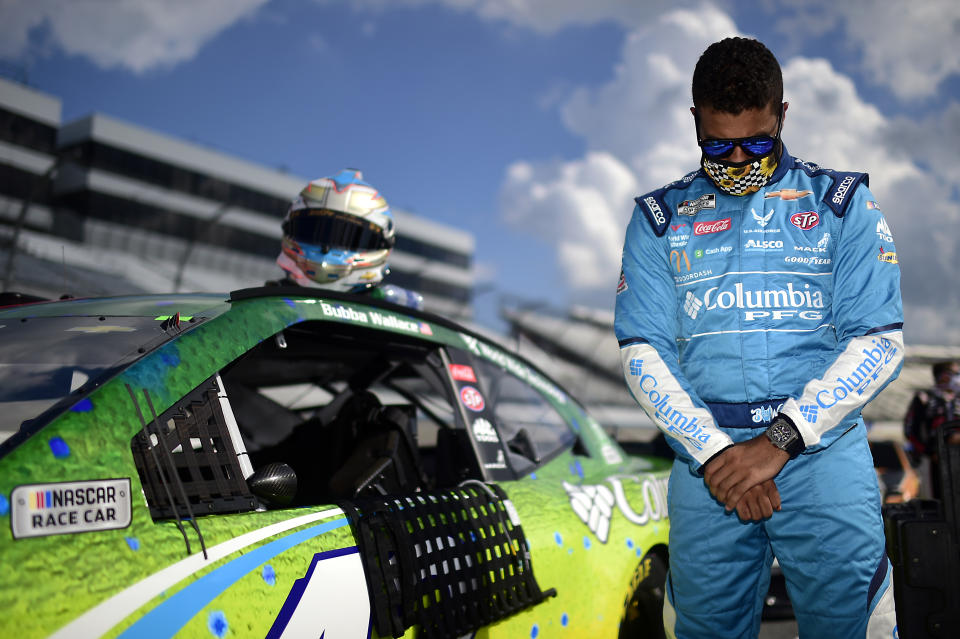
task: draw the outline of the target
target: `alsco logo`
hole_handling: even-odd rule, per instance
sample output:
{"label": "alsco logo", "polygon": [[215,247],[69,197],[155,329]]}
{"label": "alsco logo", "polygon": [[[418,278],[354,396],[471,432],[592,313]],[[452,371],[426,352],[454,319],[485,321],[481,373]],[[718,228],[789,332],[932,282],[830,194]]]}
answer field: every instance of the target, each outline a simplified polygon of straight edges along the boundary
{"label": "alsco logo", "polygon": [[798,228],[805,231],[815,227],[819,224],[820,218],[816,211],[809,211],[799,212],[790,216],[790,222]]}
{"label": "alsco logo", "polygon": [[731,217],[709,222],[697,222],[693,224],[694,235],[702,235],[720,232],[728,230],[731,228]]}

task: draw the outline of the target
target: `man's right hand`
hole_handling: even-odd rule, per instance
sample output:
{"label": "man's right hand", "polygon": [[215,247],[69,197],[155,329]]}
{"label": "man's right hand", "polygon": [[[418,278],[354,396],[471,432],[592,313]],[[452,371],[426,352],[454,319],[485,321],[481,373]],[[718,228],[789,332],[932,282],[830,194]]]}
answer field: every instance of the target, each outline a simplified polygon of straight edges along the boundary
{"label": "man's right hand", "polygon": [[758,521],[771,517],[773,512],[781,510],[781,499],[774,480],[770,479],[750,488],[741,498],[735,507],[741,521]]}

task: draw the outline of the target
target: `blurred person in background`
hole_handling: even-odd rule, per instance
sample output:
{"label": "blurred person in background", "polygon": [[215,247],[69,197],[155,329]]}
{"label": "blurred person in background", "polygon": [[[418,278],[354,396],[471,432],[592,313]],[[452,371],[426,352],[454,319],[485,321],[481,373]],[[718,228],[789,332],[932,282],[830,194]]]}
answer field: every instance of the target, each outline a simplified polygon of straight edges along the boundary
{"label": "blurred person in background", "polygon": [[[917,468],[923,483],[930,487],[925,494],[935,499],[942,498],[939,455],[937,445],[937,433],[943,424],[960,418],[960,361],[944,361],[933,364],[932,371],[935,385],[931,388],[917,391],[910,402],[903,424],[904,435],[908,443],[908,451],[913,465]],[[960,433],[952,433],[947,440],[951,445],[960,444]]]}

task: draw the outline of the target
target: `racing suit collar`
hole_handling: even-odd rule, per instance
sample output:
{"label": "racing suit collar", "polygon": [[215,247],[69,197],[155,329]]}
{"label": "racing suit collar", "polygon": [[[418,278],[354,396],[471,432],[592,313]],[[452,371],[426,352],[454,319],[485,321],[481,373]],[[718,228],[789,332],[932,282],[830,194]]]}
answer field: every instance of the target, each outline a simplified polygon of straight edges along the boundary
{"label": "racing suit collar", "polygon": [[766,186],[768,187],[783,178],[789,168],[793,166],[794,161],[781,139],[781,155],[777,166],[770,178]]}

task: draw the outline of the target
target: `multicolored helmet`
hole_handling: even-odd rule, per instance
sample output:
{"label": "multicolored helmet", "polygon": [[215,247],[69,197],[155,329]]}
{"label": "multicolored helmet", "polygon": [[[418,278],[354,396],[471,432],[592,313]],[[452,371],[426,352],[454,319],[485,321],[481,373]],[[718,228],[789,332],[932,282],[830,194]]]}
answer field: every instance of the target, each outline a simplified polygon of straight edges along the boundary
{"label": "multicolored helmet", "polygon": [[377,285],[389,271],[386,261],[395,243],[395,228],[393,216],[386,201],[375,188],[365,181],[360,170],[345,169],[336,174],[311,181],[291,203],[282,225],[283,234],[281,251],[276,263],[299,285],[346,291],[360,291]]}

